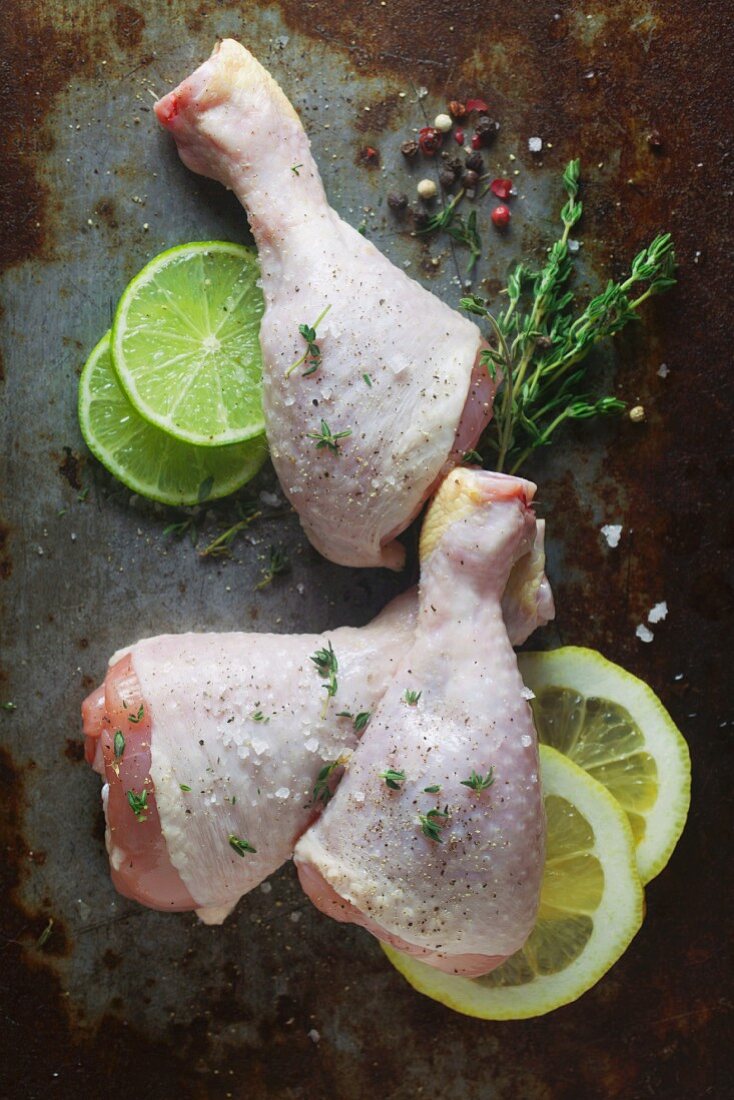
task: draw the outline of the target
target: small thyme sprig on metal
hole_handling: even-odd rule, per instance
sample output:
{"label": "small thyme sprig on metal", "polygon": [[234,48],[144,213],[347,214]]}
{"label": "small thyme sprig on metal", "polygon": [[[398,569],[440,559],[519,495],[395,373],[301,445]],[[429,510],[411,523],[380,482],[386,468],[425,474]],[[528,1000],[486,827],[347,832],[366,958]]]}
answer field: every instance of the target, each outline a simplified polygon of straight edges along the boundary
{"label": "small thyme sprig on metal", "polygon": [[352,435],[352,430],[348,429],[335,433],[332,432],[327,422],[322,418],[320,422],[320,432],[316,433],[308,433],[308,438],[312,439],[316,441],[316,449],[328,448],[335,454],[339,454],[339,441]]}
{"label": "small thyme sprig on metal", "polygon": [[430,840],[436,843],[442,843],[443,841],[441,830],[447,823],[449,818],[448,805],[443,812],[440,808],[435,808],[430,810],[425,814],[419,814],[418,818],[423,834]]}
{"label": "small thyme sprig on metal", "polygon": [[406,780],[406,775],[404,771],[388,768],[385,771],[378,773],[380,778],[384,780],[388,788],[392,790],[400,790],[402,785]]}
{"label": "small thyme sprig on metal", "polygon": [[317,328],[332,307],[328,304],[311,327],[306,324],[299,324],[298,331],[306,342],[306,351],[287,370],[285,375],[286,379],[304,362],[308,361],[308,366],[301,376],[305,377],[315,372],[321,364],[321,351],[319,346],[316,342]]}
{"label": "small thyme sprig on metal", "polygon": [[140,704],[139,708],[136,715],[127,715],[127,721],[133,724],[137,724],[141,722],[144,716],[144,705]]}
{"label": "small thyme sprig on metal", "polygon": [[246,853],[256,854],[257,850],[255,847],[246,840],[231,834],[228,837],[228,842],[230,846],[240,857],[244,857]]}
{"label": "small thyme sprig on metal", "polygon": [[346,762],[346,758],[342,756],[335,760],[326,762],[317,775],[317,779],[312,792],[312,806],[321,801],[325,807],[332,797],[332,792],[330,786],[330,780],[335,770],[339,767],[344,766]]}
{"label": "small thyme sprig on metal", "polygon": [[289,572],[291,567],[289,559],[285,551],[272,545],[269,550],[269,562],[262,578],[255,587],[256,590],[260,590],[271,584],[275,577]]}
{"label": "small thyme sprig on metal", "polygon": [[467,269],[467,275],[471,274],[475,265],[481,254],[482,243],[477,227],[477,210],[473,209],[466,220],[457,214],[457,207],[466,193],[463,187],[444,207],[441,211],[429,218],[425,226],[418,230],[419,236],[440,231],[444,231],[456,241],[470,249],[470,257]]}
{"label": "small thyme sprig on metal", "polygon": [[[549,250],[544,266],[537,271],[522,263],[511,272],[505,292],[508,304],[495,318],[484,301],[474,295],[463,299],[461,304],[467,311],[489,321],[495,341],[481,356],[492,378],[501,379],[494,405],[494,419],[481,440],[480,449],[489,451],[486,460],[495,470],[515,473],[537,448],[548,445],[557,429],[568,420],[588,419],[622,410],[624,403],[614,397],[591,398],[587,388],[587,367],[578,367],[596,343],[619,332],[628,322],[637,320],[640,307],[647,299],[675,285],[675,258],[670,234],[660,234],[634,258],[628,277],[619,282],[611,281],[574,319],[571,309],[575,300],[567,285],[573,269],[568,236],[581,217],[583,207],[579,197],[580,162],[575,159],[568,164],[562,179],[568,197],[561,211],[562,233]],[[646,284],[646,289],[637,294],[638,284]]]}
{"label": "small thyme sprig on metal", "polygon": [[314,664],[321,678],[325,680],[326,695],[324,703],[323,713],[325,716],[329,700],[336,695],[338,684],[337,676],[338,668],[338,660],[332,646],[331,640],[325,647],[317,651],[309,658]]}
{"label": "small thyme sprig on metal", "polygon": [[483,776],[472,769],[470,778],[460,781],[461,785],[466,786],[476,792],[481,793],[486,790],[494,784],[494,770],[491,766],[486,776]]}
{"label": "small thyme sprig on metal", "polygon": [[147,801],[148,793],[144,788],[139,795],[132,789],[126,792],[126,798],[139,823],[146,820],[148,807]]}
{"label": "small thyme sprig on metal", "polygon": [[244,503],[237,501],[236,509],[240,519],[211,542],[199,553],[199,557],[220,557],[229,555],[233,544],[240,533],[263,515],[253,502]]}
{"label": "small thyme sprig on metal", "polygon": [[413,690],[407,689],[404,694],[403,699],[410,706],[416,706],[422,695],[422,691],[417,692]]}

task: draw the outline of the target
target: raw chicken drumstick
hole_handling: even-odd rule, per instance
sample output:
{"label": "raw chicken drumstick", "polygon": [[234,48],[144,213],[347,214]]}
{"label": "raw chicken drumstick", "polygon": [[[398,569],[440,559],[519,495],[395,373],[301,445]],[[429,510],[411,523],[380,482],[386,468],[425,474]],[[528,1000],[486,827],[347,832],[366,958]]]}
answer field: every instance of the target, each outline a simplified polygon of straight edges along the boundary
{"label": "raw chicken drumstick", "polygon": [[[294,844],[328,797],[340,772],[336,768],[314,802],[319,773],[330,763],[349,756],[364,728],[364,716],[375,709],[403,652],[411,645],[417,612],[417,591],[410,590],[364,628],[341,628],[323,635],[221,634],[166,635],[142,641],[113,657],[104,684],[90,695],[82,708],[88,760],[105,779],[103,794],[107,826],[106,837],[114,884],[121,893],[151,907],[170,911],[196,909],[207,923],[221,923],[239,899],[291,856]],[[515,568],[502,603],[509,632],[517,645],[554,613],[545,571],[541,525],[533,550]],[[331,649],[337,660],[335,696],[325,694],[331,680],[322,676],[313,658]],[[249,845],[242,853],[229,842],[230,836]]]}
{"label": "raw chicken drumstick", "polygon": [[489,971],[522,946],[535,923],[544,857],[544,818],[538,774],[538,753],[532,717],[502,614],[501,599],[514,564],[532,545],[537,524],[530,506],[536,486],[515,477],[458,469],[447,477],[430,508],[421,535],[422,569],[418,617],[412,646],[405,652],[334,797],[314,826],[299,841],[293,853],[302,885],[318,907],[338,920],[359,923],[380,938],[440,969],[475,976]]}
{"label": "raw chicken drumstick", "polygon": [[[330,560],[346,565],[402,567],[405,551],[394,538],[409,525],[439,480],[472,448],[490,417],[495,385],[478,359],[484,344],[479,329],[403,273],[330,208],[300,120],[276,82],[242,45],[226,39],[194,74],[156,104],[157,119],[174,135],[181,158],[191,170],[216,179],[232,190],[245,207],[259,251],[266,307],[260,331],[264,370],[264,407],[270,452],[281,483],[313,545]],[[311,353],[298,325],[316,327],[316,353]]]}

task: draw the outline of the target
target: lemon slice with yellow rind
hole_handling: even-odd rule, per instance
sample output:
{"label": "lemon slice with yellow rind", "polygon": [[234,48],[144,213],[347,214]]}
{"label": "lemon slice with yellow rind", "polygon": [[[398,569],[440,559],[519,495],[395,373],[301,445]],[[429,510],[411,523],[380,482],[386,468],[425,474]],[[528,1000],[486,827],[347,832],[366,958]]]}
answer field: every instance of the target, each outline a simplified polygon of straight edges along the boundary
{"label": "lemon slice with yellow rind", "polygon": [[457,1011],[474,1017],[499,1020],[527,1018],[544,1014],[573,1001],[595,984],[620,957],[643,922],[643,892],[636,866],[634,841],[627,817],[606,789],[579,767],[553,749],[541,745],[541,777],[548,825],[546,859],[537,924],[523,948],[486,976],[473,979],[446,974],[383,944],[387,957],[415,989]]}
{"label": "lemon slice with yellow rind", "polygon": [[606,787],[627,813],[637,846],[638,869],[644,885],[666,866],[685,823],[690,801],[690,759],[687,744],[655,693],[644,683],[595,651],[579,647],[565,647],[549,652],[520,654],[518,659],[523,680],[536,696],[531,702],[539,740],[562,752]]}

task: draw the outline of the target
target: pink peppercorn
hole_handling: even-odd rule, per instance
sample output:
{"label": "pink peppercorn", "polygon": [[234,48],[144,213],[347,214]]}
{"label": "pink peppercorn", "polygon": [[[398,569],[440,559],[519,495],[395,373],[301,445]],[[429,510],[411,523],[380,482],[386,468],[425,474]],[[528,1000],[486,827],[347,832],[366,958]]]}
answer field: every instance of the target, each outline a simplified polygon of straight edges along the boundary
{"label": "pink peppercorn", "polygon": [[511,210],[505,205],[499,205],[492,210],[491,218],[495,228],[502,229],[507,227],[511,218]]}

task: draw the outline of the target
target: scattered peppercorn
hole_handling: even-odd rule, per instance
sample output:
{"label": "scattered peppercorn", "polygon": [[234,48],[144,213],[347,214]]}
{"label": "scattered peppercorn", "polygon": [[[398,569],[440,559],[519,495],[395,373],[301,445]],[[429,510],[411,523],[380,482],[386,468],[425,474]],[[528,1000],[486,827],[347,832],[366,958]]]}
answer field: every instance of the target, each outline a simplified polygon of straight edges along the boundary
{"label": "scattered peppercorn", "polygon": [[457,143],[461,146],[463,146],[465,142],[465,137],[464,130],[458,127],[454,132],[454,138]]}
{"label": "scattered peppercorn", "polygon": [[482,99],[474,98],[476,99],[471,99],[466,102],[466,111],[470,113],[476,111],[486,113],[489,109],[486,103]]}
{"label": "scattered peppercorn", "polygon": [[441,133],[448,133],[452,128],[453,123],[449,114],[441,113],[434,118],[434,127]]}
{"label": "scattered peppercorn", "polygon": [[463,186],[468,190],[472,190],[476,188],[479,180],[479,176],[477,172],[470,169],[464,172],[462,179]]}
{"label": "scattered peppercorn", "polygon": [[441,146],[442,138],[442,134],[434,127],[426,127],[420,128],[418,142],[421,152],[425,155],[432,156],[436,154]]}
{"label": "scattered peppercorn", "polygon": [[466,169],[474,171],[481,175],[484,172],[485,166],[482,154],[476,151],[470,154],[466,157],[465,164]]}
{"label": "scattered peppercorn", "polygon": [[456,119],[463,119],[467,114],[466,105],[459,101],[451,100],[448,105],[450,114]]}
{"label": "scattered peppercorn", "polygon": [[659,151],[663,145],[662,137],[658,129],[652,129],[647,136],[647,142],[651,149],[655,151]]}
{"label": "scattered peppercorn", "polygon": [[425,208],[419,207],[417,208],[412,208],[411,212],[415,228],[419,230],[424,228],[428,225],[431,216]]}
{"label": "scattered peppercorn", "polygon": [[643,406],[639,405],[629,410],[629,419],[635,423],[642,423],[645,419],[645,410]]}
{"label": "scattered peppercorn", "polygon": [[414,140],[406,140],[401,144],[400,149],[401,153],[407,158],[412,158],[416,156],[419,150],[419,143]]}
{"label": "scattered peppercorn", "polygon": [[476,133],[472,137],[471,142],[471,146],[473,150],[477,150],[481,148],[483,143],[481,136]]}
{"label": "scattered peppercorn", "polygon": [[403,211],[407,208],[408,202],[408,198],[406,194],[392,191],[388,194],[387,199],[388,206],[395,211]]}
{"label": "scattered peppercorn", "polygon": [[490,145],[495,138],[499,129],[499,123],[492,119],[486,115],[481,115],[477,121],[475,127],[475,136],[479,136],[480,140],[483,145]]}
{"label": "scattered peppercorn", "polygon": [[437,188],[436,184],[432,179],[424,178],[419,181],[416,188],[418,194],[421,199],[425,201],[434,198],[437,193]]}
{"label": "scattered peppercorn", "polygon": [[497,197],[502,200],[506,200],[510,198],[512,187],[512,181],[508,178],[497,178],[491,182],[490,187],[491,192]]}
{"label": "scattered peppercorn", "polygon": [[461,156],[456,156],[450,157],[446,154],[446,166],[453,171],[456,176],[461,176],[464,169],[464,161]]}
{"label": "scattered peppercorn", "polygon": [[495,228],[502,229],[507,227],[511,218],[511,212],[507,206],[503,205],[499,205],[492,210],[491,218]]}
{"label": "scattered peppercorn", "polygon": [[380,158],[379,150],[371,146],[365,146],[360,153],[360,159],[362,163],[370,165],[375,165],[379,164]]}
{"label": "scattered peppercorn", "polygon": [[443,167],[442,167],[439,173],[439,180],[441,187],[445,190],[449,190],[456,184],[456,174],[448,165]]}

